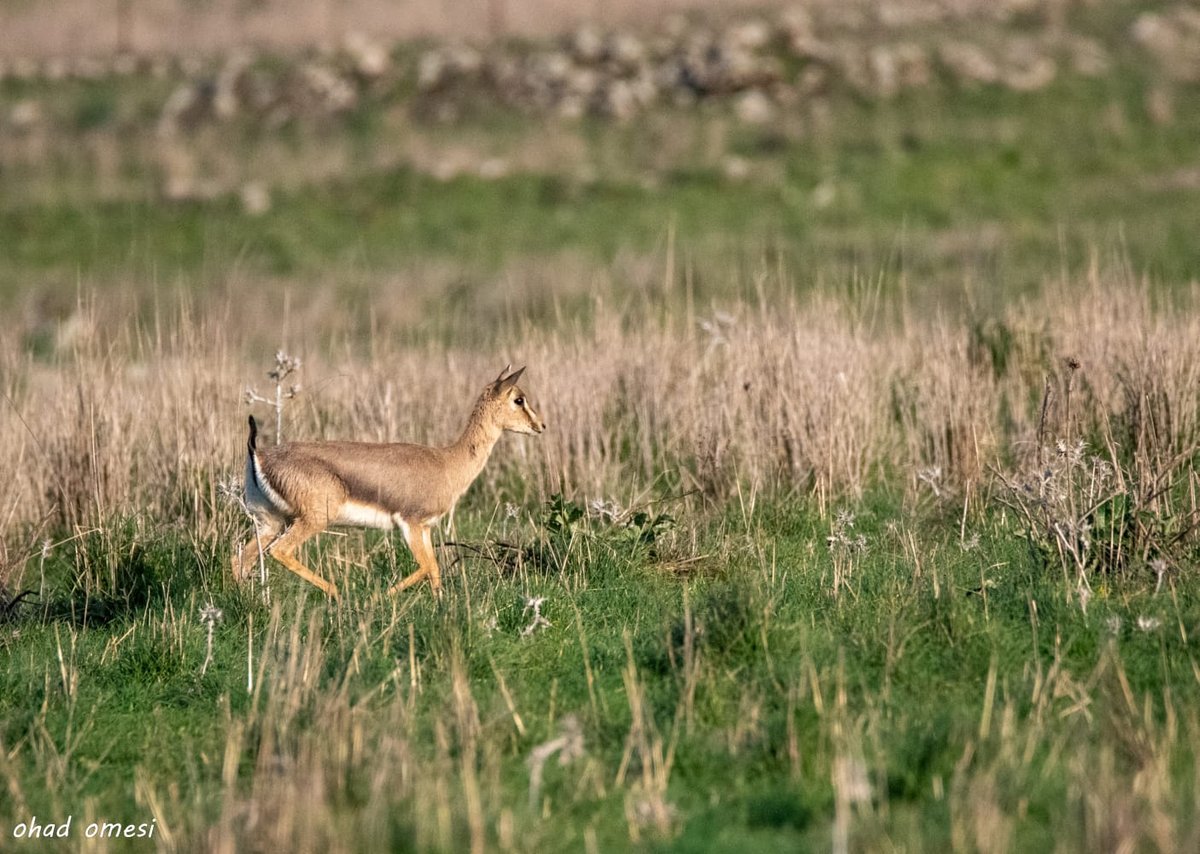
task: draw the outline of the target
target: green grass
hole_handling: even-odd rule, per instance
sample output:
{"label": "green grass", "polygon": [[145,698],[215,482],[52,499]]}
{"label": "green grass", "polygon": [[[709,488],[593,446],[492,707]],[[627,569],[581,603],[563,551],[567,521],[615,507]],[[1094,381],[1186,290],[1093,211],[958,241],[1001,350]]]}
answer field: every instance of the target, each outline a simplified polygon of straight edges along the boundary
{"label": "green grass", "polygon": [[[835,814],[834,761],[848,755],[861,765],[871,793],[854,820],[854,847],[872,848],[887,841],[921,850],[948,847],[978,805],[955,791],[983,779],[1003,812],[1019,815],[1012,847],[1086,849],[1094,807],[1082,785],[1111,760],[1113,780],[1144,770],[1176,715],[1191,722],[1160,773],[1180,828],[1191,826],[1195,724],[1185,711],[1200,699],[1187,636],[1200,621],[1200,604],[1186,587],[1156,595],[1134,583],[1105,581],[1087,613],[1065,601],[1057,576],[1035,565],[1022,540],[993,520],[970,519],[981,545],[964,551],[954,517],[906,506],[882,491],[862,503],[853,529],[865,535],[866,549],[853,555],[849,586],[831,597],[828,525],[807,502],[770,504],[746,521],[738,514],[710,518],[701,525],[701,553],[723,551],[681,573],[610,526],[580,521],[560,535],[524,525],[510,540],[555,536],[570,547],[560,565],[503,573],[486,561],[466,561],[449,574],[447,599],[438,606],[424,590],[388,601],[379,592],[409,561],[385,538],[373,540],[370,569],[324,569],[342,584],[344,601],[330,606],[278,568],[272,570],[273,608],[226,583],[222,550],[198,555],[166,534],[133,530],[111,542],[93,536],[55,550],[46,563],[44,615],[4,626],[0,740],[9,756],[4,773],[22,792],[0,812],[4,835],[27,813],[62,821],[88,803],[94,815],[129,822],[150,821],[145,792],[157,792],[172,833],[193,849],[230,798],[249,797],[251,782],[273,774],[333,774],[324,750],[345,751],[320,821],[338,821],[305,840],[334,837],[340,846],[458,847],[471,839],[466,814],[456,806],[445,839],[419,807],[436,780],[445,781],[458,805],[465,782],[457,753],[478,749],[480,773],[499,785],[482,790],[486,837],[495,845],[504,819],[516,827],[520,850],[577,850],[587,832],[606,850],[630,844],[625,802],[656,756],[636,748],[617,784],[634,719],[629,680],[642,687],[648,740],[670,745],[672,764],[654,795],[669,803],[670,830],[640,827],[645,851],[789,850],[828,847]],[[569,713],[580,719],[586,753],[568,766],[549,761],[539,804],[529,809],[527,759]],[[382,795],[371,790],[387,739],[400,738],[416,782]],[[72,579],[83,565],[110,568],[117,578],[87,597]],[[225,612],[215,627],[212,665],[201,675],[206,639],[198,609],[211,602]],[[525,599],[536,594],[551,625],[523,638]],[[464,672],[479,721],[463,724],[453,682]],[[226,745],[244,734],[237,778],[223,783]],[[246,691],[248,643],[269,684]],[[247,841],[256,834],[235,809],[230,834]],[[919,567],[902,545],[907,532],[917,537]],[[467,542],[481,536],[477,519],[467,522]],[[1151,631],[1136,628],[1142,616],[1162,621]],[[389,826],[375,824],[385,803]]]}

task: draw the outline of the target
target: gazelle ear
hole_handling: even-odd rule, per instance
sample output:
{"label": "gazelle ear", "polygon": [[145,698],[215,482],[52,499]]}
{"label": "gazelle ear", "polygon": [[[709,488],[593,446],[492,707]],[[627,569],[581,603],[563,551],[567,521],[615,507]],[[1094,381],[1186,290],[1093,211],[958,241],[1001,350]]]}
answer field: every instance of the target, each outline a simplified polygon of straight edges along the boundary
{"label": "gazelle ear", "polygon": [[509,372],[512,364],[508,364],[500,373],[497,378],[493,381],[492,385],[498,386],[505,379],[505,375]]}
{"label": "gazelle ear", "polygon": [[507,377],[505,377],[497,382],[497,389],[503,391],[514,386],[524,372],[525,367],[521,367]]}

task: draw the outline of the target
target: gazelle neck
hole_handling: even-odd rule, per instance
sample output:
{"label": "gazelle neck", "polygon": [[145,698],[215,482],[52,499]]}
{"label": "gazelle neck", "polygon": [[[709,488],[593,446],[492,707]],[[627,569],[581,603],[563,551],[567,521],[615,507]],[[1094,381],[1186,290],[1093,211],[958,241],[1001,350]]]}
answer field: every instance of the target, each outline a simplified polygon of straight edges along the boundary
{"label": "gazelle neck", "polygon": [[481,401],[472,411],[460,437],[448,448],[463,460],[464,469],[470,472],[471,481],[482,470],[503,431],[488,418]]}

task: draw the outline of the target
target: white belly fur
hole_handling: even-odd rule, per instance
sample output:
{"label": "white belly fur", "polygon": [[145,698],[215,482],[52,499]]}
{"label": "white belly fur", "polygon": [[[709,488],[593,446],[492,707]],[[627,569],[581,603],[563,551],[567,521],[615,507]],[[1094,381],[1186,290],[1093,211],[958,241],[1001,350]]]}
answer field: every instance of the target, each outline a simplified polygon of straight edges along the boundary
{"label": "white belly fur", "polygon": [[389,530],[396,526],[396,520],[392,514],[378,506],[354,501],[347,501],[341,506],[336,518],[332,521],[334,525],[384,529]]}

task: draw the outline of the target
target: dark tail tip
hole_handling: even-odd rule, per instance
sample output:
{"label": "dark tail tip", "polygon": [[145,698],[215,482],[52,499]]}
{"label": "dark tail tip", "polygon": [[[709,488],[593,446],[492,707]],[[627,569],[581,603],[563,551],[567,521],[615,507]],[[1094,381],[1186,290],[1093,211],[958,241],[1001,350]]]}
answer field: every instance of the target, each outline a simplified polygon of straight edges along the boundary
{"label": "dark tail tip", "polygon": [[256,449],[256,441],[258,429],[254,416],[250,414],[249,419],[249,428],[248,449],[250,453],[254,453]]}

